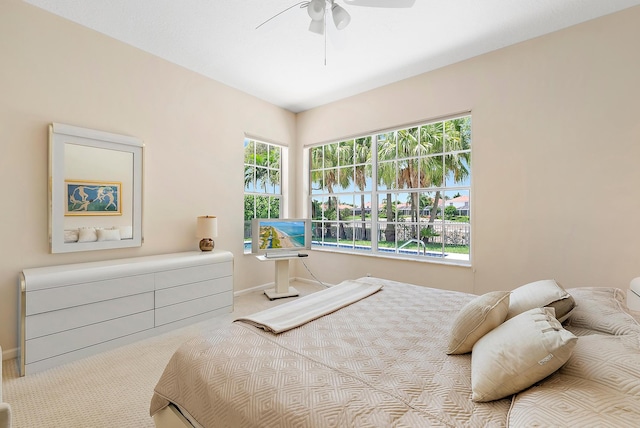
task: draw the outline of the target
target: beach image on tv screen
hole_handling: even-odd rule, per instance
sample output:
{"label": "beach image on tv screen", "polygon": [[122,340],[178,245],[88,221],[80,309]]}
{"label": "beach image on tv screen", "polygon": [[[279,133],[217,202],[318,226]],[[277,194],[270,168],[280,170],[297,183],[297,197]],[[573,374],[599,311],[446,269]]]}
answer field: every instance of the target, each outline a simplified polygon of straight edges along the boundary
{"label": "beach image on tv screen", "polygon": [[260,235],[259,246],[260,249],[285,249],[304,248],[305,244],[305,223],[301,221],[283,222],[271,222],[265,221],[259,223],[259,237]]}

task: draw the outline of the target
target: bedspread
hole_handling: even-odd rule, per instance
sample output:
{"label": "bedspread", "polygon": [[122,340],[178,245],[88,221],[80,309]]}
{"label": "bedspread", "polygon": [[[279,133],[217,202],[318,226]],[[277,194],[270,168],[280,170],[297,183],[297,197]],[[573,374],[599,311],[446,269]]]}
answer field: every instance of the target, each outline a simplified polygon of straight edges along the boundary
{"label": "bedspread", "polygon": [[381,282],[384,287],[381,291],[328,315],[281,334],[276,334],[242,323],[234,323],[203,337],[187,342],[174,354],[157,385],[151,405],[152,415],[173,401],[204,427],[344,427],[506,426],[511,398],[485,403],[471,402],[470,354],[449,356],[446,351],[452,322],[458,312],[474,295],[423,287],[375,278],[363,278],[357,281]]}

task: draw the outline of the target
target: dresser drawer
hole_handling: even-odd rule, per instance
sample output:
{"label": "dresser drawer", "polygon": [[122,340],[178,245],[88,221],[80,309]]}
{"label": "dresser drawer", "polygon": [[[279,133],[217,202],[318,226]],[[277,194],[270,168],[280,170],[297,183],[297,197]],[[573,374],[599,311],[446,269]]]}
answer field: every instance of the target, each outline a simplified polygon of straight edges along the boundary
{"label": "dresser drawer", "polygon": [[86,283],[27,292],[26,307],[26,316],[93,303],[106,300],[153,291],[154,287],[154,274],[145,274]]}
{"label": "dresser drawer", "polygon": [[179,287],[175,287],[156,290],[155,295],[155,304],[157,308],[163,307],[212,295],[227,291],[232,289],[232,277],[225,277],[184,285]]}
{"label": "dresser drawer", "polygon": [[154,292],[149,292],[141,294],[114,299],[65,309],[42,313],[27,317],[25,321],[26,337],[31,339],[81,327],[86,325],[98,323],[154,309]]}
{"label": "dresser drawer", "polygon": [[160,308],[156,308],[155,313],[155,325],[158,326],[170,323],[225,307],[231,308],[233,301],[233,294],[231,291],[225,292],[206,297]]}
{"label": "dresser drawer", "polygon": [[220,263],[198,266],[169,270],[156,273],[155,282],[156,289],[166,288],[218,278],[232,275],[233,270],[231,261]]}
{"label": "dresser drawer", "polygon": [[107,321],[49,335],[26,341],[26,364],[44,359],[101,343],[130,334],[148,329],[152,329],[154,325],[154,315],[152,310],[141,313],[127,316]]}

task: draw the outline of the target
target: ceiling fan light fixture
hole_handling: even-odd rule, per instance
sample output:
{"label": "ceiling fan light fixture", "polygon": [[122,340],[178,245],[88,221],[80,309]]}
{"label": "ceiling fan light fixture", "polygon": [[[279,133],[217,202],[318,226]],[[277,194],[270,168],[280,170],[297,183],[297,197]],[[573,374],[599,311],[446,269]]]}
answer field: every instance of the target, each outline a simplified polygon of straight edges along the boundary
{"label": "ceiling fan light fixture", "polygon": [[324,33],[324,27],[325,27],[324,23],[324,19],[320,19],[322,20],[311,20],[309,27],[309,31],[316,34],[323,35]]}
{"label": "ceiling fan light fixture", "polygon": [[335,26],[339,30],[346,28],[350,22],[351,18],[349,14],[345,9],[338,5],[334,3],[332,6],[332,14]]}
{"label": "ceiling fan light fixture", "polygon": [[326,5],[325,0],[312,0],[307,4],[307,9],[308,13],[312,20],[316,21],[320,21],[324,19]]}

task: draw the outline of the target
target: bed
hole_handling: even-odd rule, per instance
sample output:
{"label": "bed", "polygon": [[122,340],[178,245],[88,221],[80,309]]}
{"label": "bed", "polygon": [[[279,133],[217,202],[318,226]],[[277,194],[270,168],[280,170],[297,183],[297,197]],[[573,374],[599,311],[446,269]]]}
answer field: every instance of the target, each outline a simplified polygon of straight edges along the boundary
{"label": "bed", "polygon": [[[480,296],[413,285],[377,278],[360,278],[313,294],[328,294],[324,301],[306,296],[228,325],[182,345],[171,358],[155,389],[149,410],[157,427],[411,427],[434,426],[459,427],[582,426],[632,426],[640,419],[640,314],[626,309],[623,291],[613,288],[565,288],[551,280],[526,284],[510,292],[493,292]],[[367,289],[366,295],[337,296],[344,284],[348,287]],[[302,320],[301,313],[312,313]]]}

